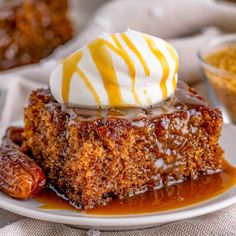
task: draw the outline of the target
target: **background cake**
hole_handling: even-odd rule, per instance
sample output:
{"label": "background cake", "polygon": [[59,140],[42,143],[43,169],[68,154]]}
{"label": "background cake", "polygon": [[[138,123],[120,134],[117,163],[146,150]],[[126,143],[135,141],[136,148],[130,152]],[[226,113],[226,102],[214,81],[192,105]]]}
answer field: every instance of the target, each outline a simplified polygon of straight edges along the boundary
{"label": "background cake", "polygon": [[72,38],[73,33],[70,21],[67,15],[68,5],[67,0],[47,1],[49,0],[25,0],[23,1],[13,1],[0,7],[0,35],[1,39],[0,46],[0,70],[3,70],[22,65],[39,62],[39,60],[48,56],[54,49]]}

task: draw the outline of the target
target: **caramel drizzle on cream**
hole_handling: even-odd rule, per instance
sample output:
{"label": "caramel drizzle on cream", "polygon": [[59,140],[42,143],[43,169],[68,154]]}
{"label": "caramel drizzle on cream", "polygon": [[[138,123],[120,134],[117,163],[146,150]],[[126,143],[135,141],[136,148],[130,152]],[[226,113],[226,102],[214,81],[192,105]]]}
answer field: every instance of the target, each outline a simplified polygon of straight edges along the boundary
{"label": "caramel drizzle on cream", "polygon": [[122,32],[121,37],[127,45],[134,53],[137,57],[141,63],[144,69],[145,74],[148,78],[150,75],[150,71],[148,66],[146,62],[141,54],[134,45],[128,37],[123,33]]}
{"label": "caramel drizzle on cream", "polygon": [[113,63],[112,59],[106,47],[106,46],[121,56],[122,55],[120,51],[110,43],[107,41],[103,39],[96,39],[88,45],[92,58],[101,76],[105,88],[108,96],[109,102],[111,106],[124,106],[125,102],[123,100],[120,88]]}
{"label": "caramel drizzle on cream", "polygon": [[163,54],[156,46],[154,42],[151,38],[152,37],[146,36],[148,35],[143,35],[151,51],[160,63],[162,67],[163,71],[162,79],[161,80],[160,85],[163,97],[164,98],[166,98],[168,94],[166,83],[167,80],[169,75],[169,65],[167,60]]}
{"label": "caramel drizzle on cream", "polygon": [[178,69],[179,66],[178,61],[178,57],[177,53],[173,50],[172,45],[171,47],[168,43],[166,46],[168,51],[170,54],[175,63],[175,70],[174,75],[175,75],[172,79],[172,85],[174,90],[176,89],[177,85],[177,80],[176,76]]}
{"label": "caramel drizzle on cream", "polygon": [[136,72],[134,64],[132,60],[125,50],[124,49],[115,35],[114,34],[111,36],[115,43],[119,49],[121,53],[120,54],[120,55],[126,63],[128,65],[129,71],[130,76],[132,81],[132,92],[136,102],[139,106],[141,104],[137,94],[135,90],[135,82]]}
{"label": "caramel drizzle on cream", "polygon": [[79,67],[79,65],[78,65],[83,55],[83,52],[81,51],[76,53],[75,53],[69,57],[63,60],[63,69],[62,88],[62,97],[64,102],[67,103],[68,103],[69,99],[69,95],[71,80],[72,78],[74,73],[77,72],[88,88],[93,95],[98,105],[101,105],[100,99],[94,88],[88,79],[83,72]]}
{"label": "caramel drizzle on cream", "polygon": [[[89,51],[103,81],[104,87],[107,93],[110,106],[124,106],[126,105],[123,99],[116,72],[112,59],[109,53],[109,49],[119,55],[127,65],[132,84],[132,93],[137,104],[140,105],[141,103],[136,91],[135,90],[135,82],[136,72],[134,63],[119,41],[116,35],[114,33],[111,37],[116,45],[116,46],[104,39],[100,38],[93,40],[88,46]],[[69,57],[63,60],[62,65],[63,63],[62,94],[62,98],[65,103],[68,103],[69,99],[70,84],[74,73],[77,72],[80,77],[93,95],[94,98],[98,106],[101,107],[101,101],[92,84],[80,68],[79,63],[83,55],[82,50],[73,54]],[[161,64],[163,71],[163,73],[160,85],[163,97],[166,98],[168,93],[166,84],[169,74],[169,65],[167,60],[161,51],[156,46],[152,38],[144,34],[143,36],[150,50]],[[121,37],[125,43],[136,56],[142,65],[145,73],[146,77],[150,77],[150,71],[146,62],[141,54],[128,37],[122,32]],[[178,67],[178,57],[172,47],[167,44],[167,49],[176,65],[175,70],[175,74],[177,73]],[[146,88],[142,91],[146,97],[149,104],[151,104],[151,98],[148,96]],[[176,76],[172,80],[172,85],[175,90],[177,80]]]}

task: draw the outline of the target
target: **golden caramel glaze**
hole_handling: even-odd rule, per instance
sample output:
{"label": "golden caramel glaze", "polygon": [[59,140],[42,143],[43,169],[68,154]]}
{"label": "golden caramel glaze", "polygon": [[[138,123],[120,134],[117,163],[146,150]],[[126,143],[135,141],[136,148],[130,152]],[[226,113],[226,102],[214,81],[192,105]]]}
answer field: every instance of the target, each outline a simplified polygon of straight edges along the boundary
{"label": "golden caramel glaze", "polygon": [[[183,82],[179,80],[177,91],[176,89],[175,95],[167,99],[162,102],[148,108],[136,107],[116,107],[105,109],[89,109],[81,107],[71,106],[61,104],[61,109],[65,112],[69,114],[70,119],[74,119],[74,117],[80,117],[80,119],[86,121],[104,119],[115,117],[116,118],[122,118],[131,121],[134,125],[137,120],[140,126],[143,118],[153,119],[157,116],[164,114],[172,113],[184,110],[188,108],[193,108],[192,113],[194,113],[194,108],[200,106],[209,107],[209,105],[204,98],[198,95]],[[51,98],[50,99],[55,101],[51,95],[49,91],[42,91]]]}
{"label": "golden caramel glaze", "polygon": [[[86,214],[99,215],[119,215],[136,214],[153,213],[174,210],[185,207],[205,201],[224,193],[236,184],[236,169],[225,162],[224,164],[223,171],[219,173],[211,175],[201,176],[196,179],[189,178],[182,183],[166,187],[153,191],[148,191],[144,193],[122,199],[115,199],[105,206],[100,206],[95,209],[89,210],[85,212]],[[58,210],[69,210],[81,212],[76,206],[71,205],[64,197],[59,195],[53,190],[48,188],[38,194],[36,200],[42,204],[40,207],[41,209]]]}

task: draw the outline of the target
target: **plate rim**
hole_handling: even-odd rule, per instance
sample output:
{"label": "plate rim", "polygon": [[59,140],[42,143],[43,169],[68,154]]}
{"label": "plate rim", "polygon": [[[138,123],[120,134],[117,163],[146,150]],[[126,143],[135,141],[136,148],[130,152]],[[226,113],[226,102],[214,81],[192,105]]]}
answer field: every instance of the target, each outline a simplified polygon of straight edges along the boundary
{"label": "plate rim", "polygon": [[[16,214],[35,219],[47,221],[57,223],[61,223],[73,225],[84,226],[91,226],[89,225],[98,226],[136,226],[142,224],[142,225],[161,224],[181,220],[188,219],[203,215],[217,211],[236,203],[236,195],[225,200],[221,200],[215,203],[209,205],[194,209],[186,210],[179,212],[158,213],[154,213],[150,215],[143,215],[131,216],[109,217],[110,216],[102,217],[93,217],[84,215],[72,216],[54,214],[45,210],[46,211],[39,211],[32,209],[25,208],[25,207],[10,203],[11,207],[5,207],[0,196],[0,206],[1,208]],[[184,209],[183,207],[179,209]],[[215,198],[211,198],[211,200]]]}

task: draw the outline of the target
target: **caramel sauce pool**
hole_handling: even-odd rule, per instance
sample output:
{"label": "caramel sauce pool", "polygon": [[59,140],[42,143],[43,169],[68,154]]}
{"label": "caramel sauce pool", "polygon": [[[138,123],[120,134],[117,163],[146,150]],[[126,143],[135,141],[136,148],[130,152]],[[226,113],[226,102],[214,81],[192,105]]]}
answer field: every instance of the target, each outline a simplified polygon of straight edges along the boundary
{"label": "caramel sauce pool", "polygon": [[[236,169],[225,162],[224,165],[224,171],[220,173],[206,176],[202,176],[195,180],[187,180],[183,183],[168,187],[165,187],[159,190],[147,192],[132,197],[128,197],[121,200],[117,198],[105,206],[100,206],[96,209],[87,211],[86,214],[99,215],[120,215],[135,214],[159,212],[181,208],[205,201],[222,194],[236,184]],[[37,201],[43,204],[40,208],[42,209],[59,210],[69,210],[82,212],[69,204],[69,202],[58,196],[53,190],[45,189],[36,198]]]}

